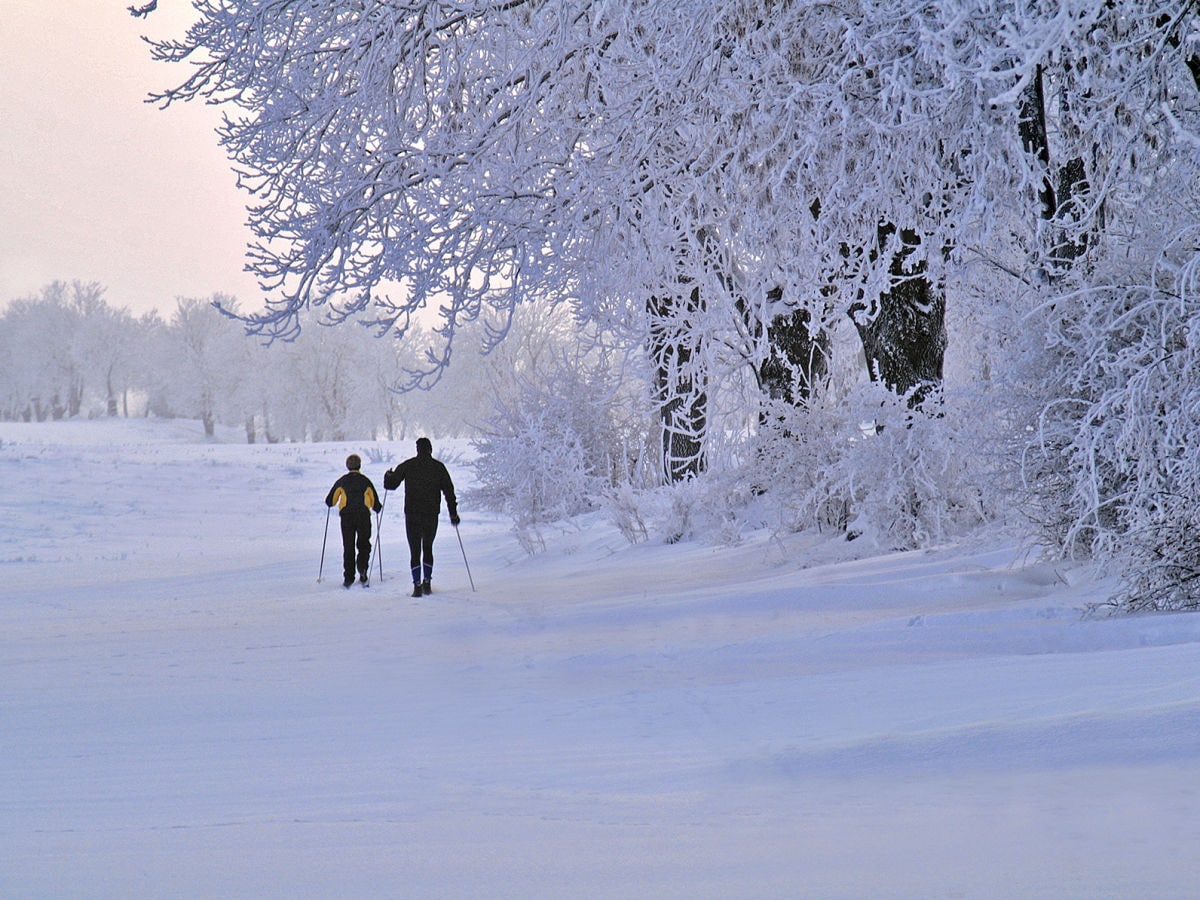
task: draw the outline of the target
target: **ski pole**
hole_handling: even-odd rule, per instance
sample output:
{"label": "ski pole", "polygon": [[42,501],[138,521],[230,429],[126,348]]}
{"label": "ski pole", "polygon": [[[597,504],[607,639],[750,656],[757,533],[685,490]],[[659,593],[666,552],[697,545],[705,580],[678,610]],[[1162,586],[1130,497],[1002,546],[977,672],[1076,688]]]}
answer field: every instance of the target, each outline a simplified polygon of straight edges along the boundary
{"label": "ski pole", "polygon": [[327,539],[328,527],[331,509],[333,507],[327,507],[327,516],[325,522],[325,530],[323,538],[319,572],[317,582],[320,583],[322,578],[323,570],[323,565]]}
{"label": "ski pole", "polygon": [[473,592],[475,593],[476,589],[471,573],[465,550],[458,525],[454,525],[455,529],[463,556],[464,562]]}
{"label": "ski pole", "polygon": [[382,564],[381,537],[381,521],[382,513],[386,507],[386,501],[388,490],[385,488],[384,494],[381,500],[381,508],[377,515],[376,526],[375,553],[378,561],[379,575],[380,583],[384,580]]}

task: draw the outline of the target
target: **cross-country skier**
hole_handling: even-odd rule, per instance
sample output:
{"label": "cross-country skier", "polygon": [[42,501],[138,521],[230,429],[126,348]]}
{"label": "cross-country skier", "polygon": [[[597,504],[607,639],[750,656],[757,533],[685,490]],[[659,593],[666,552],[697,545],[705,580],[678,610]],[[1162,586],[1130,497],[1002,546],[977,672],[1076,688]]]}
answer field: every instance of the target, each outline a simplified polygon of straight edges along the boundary
{"label": "cross-country skier", "polygon": [[453,483],[445,465],[433,457],[431,440],[423,436],[416,441],[417,455],[406,460],[384,474],[384,489],[393,490],[405,483],[405,503],[404,507],[407,537],[410,549],[410,561],[415,597],[430,594],[433,565],[433,543],[437,532],[442,496],[445,496],[451,523],[456,526],[460,523]]}
{"label": "cross-country skier", "polygon": [[357,454],[352,454],[346,458],[347,472],[336,481],[325,499],[327,507],[338,506],[340,518],[343,546],[344,587],[349,588],[354,582],[356,569],[361,583],[367,585],[371,553],[371,511],[381,512],[383,508],[378,498],[373,484],[368,477],[360,473],[361,459]]}

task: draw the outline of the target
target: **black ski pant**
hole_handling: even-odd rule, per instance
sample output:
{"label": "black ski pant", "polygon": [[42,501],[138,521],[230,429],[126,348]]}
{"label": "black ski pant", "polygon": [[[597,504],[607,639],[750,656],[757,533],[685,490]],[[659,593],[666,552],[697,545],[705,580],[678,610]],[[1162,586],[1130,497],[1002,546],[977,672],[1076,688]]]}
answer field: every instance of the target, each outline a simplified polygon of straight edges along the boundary
{"label": "black ski pant", "polygon": [[367,575],[370,563],[371,545],[371,517],[370,510],[364,508],[360,510],[343,510],[340,515],[343,546],[343,574],[346,579],[353,579],[356,571],[360,575]]}
{"label": "black ski pant", "polygon": [[406,531],[410,552],[410,565],[414,584],[431,580],[433,565],[433,544],[437,533],[439,516],[435,513],[406,513]]}

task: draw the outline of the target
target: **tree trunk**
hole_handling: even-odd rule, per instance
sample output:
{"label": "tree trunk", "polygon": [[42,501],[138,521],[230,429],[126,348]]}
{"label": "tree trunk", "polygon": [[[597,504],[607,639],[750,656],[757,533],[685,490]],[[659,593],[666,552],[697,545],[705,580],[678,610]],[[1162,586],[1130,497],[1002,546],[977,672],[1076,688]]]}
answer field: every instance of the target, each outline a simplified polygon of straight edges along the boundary
{"label": "tree trunk", "polygon": [[[772,399],[781,400],[792,406],[804,406],[811,399],[815,385],[827,375],[830,348],[828,335],[823,331],[813,336],[811,324],[811,312],[806,308],[797,308],[789,312],[774,316],[766,331],[770,355],[759,365],[758,378],[763,392]],[[768,297],[772,307],[782,300],[782,289],[777,287],[769,292]]]}
{"label": "tree trunk", "polygon": [[1055,230],[1048,253],[1048,269],[1044,272],[1047,280],[1052,281],[1064,275],[1086,251],[1089,243],[1089,234],[1077,227],[1083,216],[1081,199],[1088,189],[1085,164],[1081,157],[1072,157],[1054,173],[1047,130],[1042,66],[1038,66],[1034,78],[1022,96],[1018,129],[1025,150],[1033,155],[1043,167],[1042,187],[1038,191],[1041,218]]}
{"label": "tree trunk", "polygon": [[[944,287],[931,283],[926,273],[926,263],[922,260],[910,266],[906,261],[920,244],[920,236],[910,228],[901,230],[902,249],[893,255],[889,268],[892,288],[880,295],[872,307],[860,302],[850,305],[849,314],[860,337],[871,379],[882,383],[897,394],[908,395],[910,408],[919,409],[931,393],[942,385],[946,343]],[[889,224],[880,227],[880,246],[884,245],[896,229]]]}
{"label": "tree trunk", "polygon": [[662,428],[662,454],[664,477],[669,484],[698,476],[705,468],[703,444],[707,422],[707,388],[705,375],[697,369],[700,341],[691,327],[701,306],[700,290],[695,288],[679,297],[651,297],[647,305],[650,321],[649,349],[656,373],[656,399],[659,405]]}
{"label": "tree trunk", "polygon": [[1082,204],[1089,188],[1083,159],[1075,156],[1059,169],[1056,217],[1059,229],[1057,239],[1051,251],[1051,263],[1056,273],[1070,269],[1086,253],[1090,240],[1090,233],[1078,227],[1084,216]]}
{"label": "tree trunk", "polygon": [[81,411],[84,392],[83,378],[79,377],[71,378],[68,393],[68,417],[73,418],[79,415]]}
{"label": "tree trunk", "polygon": [[206,409],[202,414],[202,421],[204,428],[204,433],[206,437],[214,437],[215,433],[215,419],[214,415],[211,411]]}
{"label": "tree trunk", "polygon": [[116,417],[119,411],[118,400],[113,386],[112,371],[112,367],[110,367],[106,374],[106,393],[107,397],[106,414],[110,417]]}
{"label": "tree trunk", "polygon": [[270,419],[266,402],[264,401],[262,411],[263,431],[266,440],[268,444],[275,444],[279,442],[279,437],[273,434],[270,423]]}

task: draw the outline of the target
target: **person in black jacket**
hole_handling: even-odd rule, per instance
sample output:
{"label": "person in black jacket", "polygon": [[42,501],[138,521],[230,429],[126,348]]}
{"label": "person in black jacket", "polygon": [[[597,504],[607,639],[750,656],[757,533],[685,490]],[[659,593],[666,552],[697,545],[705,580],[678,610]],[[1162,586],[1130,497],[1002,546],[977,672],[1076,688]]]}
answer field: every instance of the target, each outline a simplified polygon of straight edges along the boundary
{"label": "person in black jacket", "polygon": [[354,583],[356,568],[361,584],[368,584],[371,552],[371,511],[381,512],[383,507],[369,478],[360,472],[361,460],[357,454],[351,454],[346,461],[347,472],[336,481],[325,499],[327,507],[339,506],[343,548],[344,586],[348,588]]}
{"label": "person in black jacket", "polygon": [[432,456],[432,444],[428,438],[422,437],[416,441],[417,454],[385,473],[384,488],[392,491],[404,483],[406,532],[410,550],[410,561],[415,597],[430,594],[433,565],[433,543],[437,532],[442,496],[445,496],[451,523],[456,526],[460,523],[453,483],[445,465]]}

